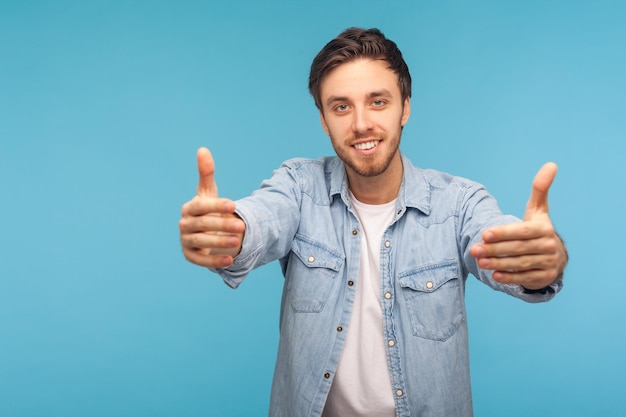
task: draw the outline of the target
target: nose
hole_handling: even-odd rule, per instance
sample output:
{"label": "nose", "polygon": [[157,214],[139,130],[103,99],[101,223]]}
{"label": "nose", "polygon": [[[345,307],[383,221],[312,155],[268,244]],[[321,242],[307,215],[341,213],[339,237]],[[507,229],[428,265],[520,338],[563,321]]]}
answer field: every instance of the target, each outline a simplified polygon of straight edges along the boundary
{"label": "nose", "polygon": [[373,124],[369,114],[366,109],[362,108],[356,109],[353,113],[353,124],[352,128],[355,134],[370,132],[373,128]]}

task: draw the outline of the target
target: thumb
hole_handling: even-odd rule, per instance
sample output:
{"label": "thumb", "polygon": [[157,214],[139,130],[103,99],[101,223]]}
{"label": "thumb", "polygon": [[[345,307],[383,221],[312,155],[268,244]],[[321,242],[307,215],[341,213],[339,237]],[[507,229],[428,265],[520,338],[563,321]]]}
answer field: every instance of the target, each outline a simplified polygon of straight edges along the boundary
{"label": "thumb", "polygon": [[552,162],[548,162],[542,166],[540,170],[537,173],[533,181],[531,194],[527,203],[524,220],[530,220],[535,216],[541,214],[548,214],[548,192],[556,175],[558,168],[556,164]]}
{"label": "thumb", "polygon": [[197,160],[199,179],[197,191],[198,195],[203,195],[213,197],[218,197],[218,192],[217,185],[214,178],[215,165],[214,164],[213,158],[210,152],[207,148],[199,148],[197,154]]}

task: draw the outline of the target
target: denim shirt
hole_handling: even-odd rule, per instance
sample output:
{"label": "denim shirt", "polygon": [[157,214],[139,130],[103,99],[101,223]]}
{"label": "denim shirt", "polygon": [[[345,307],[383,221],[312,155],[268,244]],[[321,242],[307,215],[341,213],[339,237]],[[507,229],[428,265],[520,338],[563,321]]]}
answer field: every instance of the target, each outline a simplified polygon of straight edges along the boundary
{"label": "denim shirt", "polygon": [[[394,216],[380,243],[381,300],[386,351],[397,416],[472,416],[466,312],[464,298],[466,277],[471,274],[490,287],[529,302],[542,302],[550,299],[563,287],[560,279],[543,292],[527,292],[522,286],[501,284],[493,281],[491,272],[479,268],[470,253],[471,245],[481,241],[481,232],[490,226],[520,221],[516,217],[503,215],[494,199],[480,184],[437,171],[417,169],[403,154],[404,173]],[[317,160],[295,159],[287,161],[250,196],[236,202],[237,212],[247,225],[242,250],[231,267],[216,271],[230,287],[236,288],[252,269],[279,259],[284,278],[280,318],[280,338],[271,395],[269,416],[316,417],[321,415],[340,357],[348,328],[358,282],[361,228],[350,202],[348,185],[344,165],[336,156]]]}

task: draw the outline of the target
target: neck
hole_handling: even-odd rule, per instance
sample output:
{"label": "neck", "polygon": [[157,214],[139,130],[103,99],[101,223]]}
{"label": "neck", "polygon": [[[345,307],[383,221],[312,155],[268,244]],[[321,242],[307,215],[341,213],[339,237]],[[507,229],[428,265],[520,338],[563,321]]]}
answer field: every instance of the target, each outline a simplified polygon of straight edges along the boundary
{"label": "neck", "polygon": [[387,203],[397,198],[403,177],[403,167],[399,151],[387,169],[382,173],[376,176],[366,177],[360,175],[346,167],[347,175],[350,189],[355,198],[362,203],[374,205],[383,204]]}

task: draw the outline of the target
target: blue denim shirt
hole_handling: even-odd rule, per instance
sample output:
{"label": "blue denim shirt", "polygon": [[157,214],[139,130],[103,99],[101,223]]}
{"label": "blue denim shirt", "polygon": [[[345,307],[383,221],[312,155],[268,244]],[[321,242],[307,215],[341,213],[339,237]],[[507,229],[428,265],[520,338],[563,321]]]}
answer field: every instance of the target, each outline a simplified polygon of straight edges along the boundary
{"label": "blue denim shirt", "polygon": [[[548,301],[562,287],[562,281],[557,281],[547,291],[528,293],[521,286],[500,284],[493,280],[489,271],[479,269],[470,252],[471,246],[481,240],[481,233],[486,227],[520,221],[515,217],[502,214],[494,198],[478,183],[436,171],[418,169],[403,155],[404,172],[394,217],[380,242],[381,298],[385,339],[395,342],[386,345],[387,359],[398,416],[472,416],[466,312],[464,298],[466,279],[470,273],[489,286],[529,302]],[[216,271],[230,287],[236,288],[252,269],[278,259],[285,277],[280,318],[280,338],[270,403],[270,416],[301,417],[321,416],[345,340],[358,282],[361,228],[350,202],[347,179],[343,163],[336,156],[317,160],[297,159],[287,161],[249,197],[236,201],[237,211],[247,226],[242,249],[231,268]]]}

